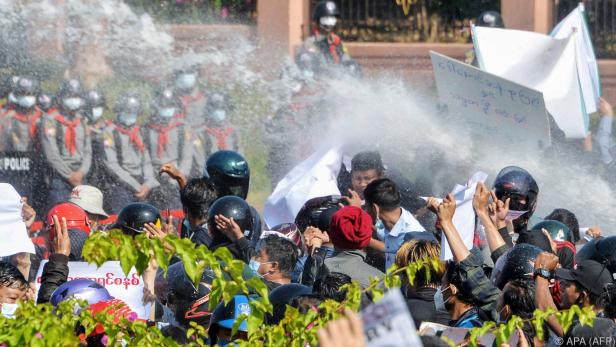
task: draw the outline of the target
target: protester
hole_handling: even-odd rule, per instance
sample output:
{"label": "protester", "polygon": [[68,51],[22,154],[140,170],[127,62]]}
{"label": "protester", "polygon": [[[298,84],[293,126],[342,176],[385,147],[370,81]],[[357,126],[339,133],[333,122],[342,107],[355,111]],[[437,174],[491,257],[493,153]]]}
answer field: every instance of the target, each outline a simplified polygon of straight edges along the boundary
{"label": "protester", "polygon": [[292,274],[297,258],[298,253],[297,248],[292,242],[287,239],[273,235],[270,235],[261,240],[259,251],[250,261],[248,265],[251,271],[263,279],[271,290],[279,286],[291,283]]}
{"label": "protester", "polygon": [[190,238],[197,246],[200,245],[210,246],[212,241],[212,237],[208,230],[207,222],[208,216],[208,211],[213,202],[218,198],[218,194],[212,183],[207,178],[193,178],[180,190],[180,198],[182,203],[185,219],[182,228],[181,236]]}
{"label": "protester", "polygon": [[92,230],[97,230],[99,222],[100,221],[109,217],[103,206],[104,199],[103,194],[98,188],[88,185],[81,185],[76,187],[72,190],[70,199],[67,201],[82,208],[87,213],[90,226]]}

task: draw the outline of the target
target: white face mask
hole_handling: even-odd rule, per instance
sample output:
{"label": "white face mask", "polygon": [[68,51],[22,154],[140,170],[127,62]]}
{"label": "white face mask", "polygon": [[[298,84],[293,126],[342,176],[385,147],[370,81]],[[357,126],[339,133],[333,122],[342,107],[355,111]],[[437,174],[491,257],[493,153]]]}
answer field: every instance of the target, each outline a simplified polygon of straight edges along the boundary
{"label": "white face mask", "polygon": [[8,318],[13,319],[15,318],[15,313],[18,307],[18,304],[14,304],[2,303],[1,305],[0,303],[1,309],[1,315]]}
{"label": "white face mask", "polygon": [[517,219],[529,211],[527,210],[525,211],[509,210],[506,217],[504,218],[508,221],[513,221]]}
{"label": "white face mask", "polygon": [[13,92],[9,93],[8,97],[7,97],[9,102],[15,104],[17,103],[17,99],[13,93],[11,93]]}
{"label": "white face mask", "polygon": [[212,116],[211,117],[214,121],[219,122],[223,121],[225,119],[226,115],[226,111],[224,110],[216,110],[212,112]]}
{"label": "white face mask", "polygon": [[95,107],[93,108],[92,109],[92,119],[95,121],[99,119],[103,114],[103,107]]}
{"label": "white face mask", "polygon": [[182,74],[178,76],[175,83],[177,88],[182,89],[190,89],[194,87],[196,83],[196,78],[197,78],[196,74],[190,73],[191,74],[185,73],[187,74]]}
{"label": "white face mask", "polygon": [[121,123],[126,126],[131,126],[135,124],[137,120],[137,114],[133,113],[121,113],[118,118]]}
{"label": "white face mask", "polygon": [[443,294],[443,290],[440,289],[442,288],[437,288],[436,293],[435,291],[434,299],[435,307],[437,311],[446,312],[448,312],[445,306],[445,303]]}
{"label": "white face mask", "polygon": [[175,108],[171,107],[172,108],[163,108],[159,110],[159,116],[162,118],[170,118],[174,116],[175,114]]}
{"label": "white face mask", "polygon": [[69,97],[71,98],[67,98],[63,99],[63,105],[69,110],[74,111],[80,108],[82,104],[82,99],[78,97]]}
{"label": "white face mask", "polygon": [[21,96],[17,98],[17,104],[22,107],[25,108],[30,108],[34,105],[36,101],[36,97],[34,96]]}
{"label": "white face mask", "polygon": [[309,70],[305,69],[307,70],[302,70],[302,77],[306,79],[312,79],[314,76],[314,72],[311,70]]}
{"label": "white face mask", "polygon": [[320,18],[319,21],[321,28],[327,31],[331,31],[335,26],[337,22],[337,18],[333,16],[326,16]]}

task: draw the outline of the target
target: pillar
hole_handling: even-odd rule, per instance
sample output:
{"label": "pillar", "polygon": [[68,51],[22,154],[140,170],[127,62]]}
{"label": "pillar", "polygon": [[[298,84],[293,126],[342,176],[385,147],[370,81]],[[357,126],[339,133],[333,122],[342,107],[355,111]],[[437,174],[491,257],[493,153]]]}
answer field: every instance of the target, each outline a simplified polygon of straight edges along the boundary
{"label": "pillar", "polygon": [[510,29],[514,29],[532,31],[546,34],[550,32],[554,23],[554,0],[501,0],[501,11],[506,28]]}

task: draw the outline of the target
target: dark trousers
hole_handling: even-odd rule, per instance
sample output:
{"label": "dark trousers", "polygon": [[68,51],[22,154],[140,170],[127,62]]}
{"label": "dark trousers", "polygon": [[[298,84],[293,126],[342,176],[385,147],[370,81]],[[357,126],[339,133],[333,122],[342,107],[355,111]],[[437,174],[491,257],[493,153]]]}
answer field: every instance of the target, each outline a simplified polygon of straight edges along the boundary
{"label": "dark trousers", "polygon": [[[47,207],[44,215],[46,215],[48,210],[57,204],[68,201],[70,197],[73,187],[69,182],[57,174],[53,174],[50,181],[49,192],[47,196]],[[82,182],[82,184],[87,184],[86,182]]]}
{"label": "dark trousers", "polygon": [[117,214],[125,206],[130,203],[136,202],[137,200],[131,190],[120,184],[109,184],[106,190],[106,198],[109,202],[110,209],[112,214]]}

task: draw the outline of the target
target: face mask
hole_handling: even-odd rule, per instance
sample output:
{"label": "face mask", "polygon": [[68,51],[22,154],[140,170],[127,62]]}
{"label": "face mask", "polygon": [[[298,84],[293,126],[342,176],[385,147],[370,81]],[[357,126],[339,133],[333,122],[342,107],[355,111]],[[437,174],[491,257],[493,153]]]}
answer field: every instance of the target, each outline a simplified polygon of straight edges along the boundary
{"label": "face mask", "polygon": [[24,108],[29,108],[33,106],[35,104],[36,100],[35,96],[21,96],[17,98],[17,102],[19,105],[20,106]]}
{"label": "face mask", "polygon": [[314,72],[311,70],[302,70],[302,77],[306,79],[312,79],[314,76]]}
{"label": "face mask", "polygon": [[196,83],[196,74],[182,74],[177,77],[175,84],[177,88],[182,89],[189,89],[193,88]]}
{"label": "face mask", "polygon": [[7,97],[9,102],[15,104],[17,103],[17,99],[13,93],[11,93],[13,92],[9,93],[8,97]]}
{"label": "face mask", "polygon": [[135,124],[137,119],[137,114],[129,113],[121,113],[119,116],[119,120],[122,124],[127,126],[131,126]]}
{"label": "face mask", "polygon": [[437,289],[435,294],[434,297],[435,307],[437,311],[446,312],[448,312],[447,308],[446,310],[445,303],[443,294],[443,290],[439,289]]}
{"label": "face mask", "polygon": [[337,22],[337,18],[333,16],[324,16],[326,17],[321,17],[319,21],[320,25],[321,28],[326,31],[332,31],[335,26]]}
{"label": "face mask", "polygon": [[377,230],[381,230],[385,229],[385,226],[383,222],[380,218],[377,217],[377,219],[375,225],[375,226]]}
{"label": "face mask", "polygon": [[525,210],[527,211],[523,211],[509,210],[506,217],[504,218],[508,221],[513,221],[517,219],[529,211]]}
{"label": "face mask", "polygon": [[73,97],[69,98],[63,99],[63,105],[68,109],[72,111],[74,111],[80,108],[82,103],[82,102],[81,98],[76,97]]}
{"label": "face mask", "polygon": [[1,315],[10,319],[14,319],[15,317],[15,313],[18,307],[18,304],[14,304],[2,303],[4,304],[0,304],[1,308]]}
{"label": "face mask", "polygon": [[217,121],[215,122],[220,122],[224,120],[226,116],[226,111],[224,110],[216,110],[212,112],[212,117],[211,115],[212,120]]}
{"label": "face mask", "polygon": [[158,113],[161,118],[170,118],[174,116],[175,114],[175,108],[171,107],[172,108],[164,108],[160,109]]}
{"label": "face mask", "polygon": [[94,121],[99,119],[103,114],[103,107],[95,107],[93,108],[92,109],[92,118]]}
{"label": "face mask", "polygon": [[503,313],[504,313],[506,307],[503,307],[499,312],[498,310],[497,322],[498,324],[502,324],[507,322],[508,318],[507,317],[503,317]]}
{"label": "face mask", "polygon": [[255,260],[250,260],[249,264],[248,265],[249,269],[256,275],[261,276],[258,270],[260,269],[261,263]]}

